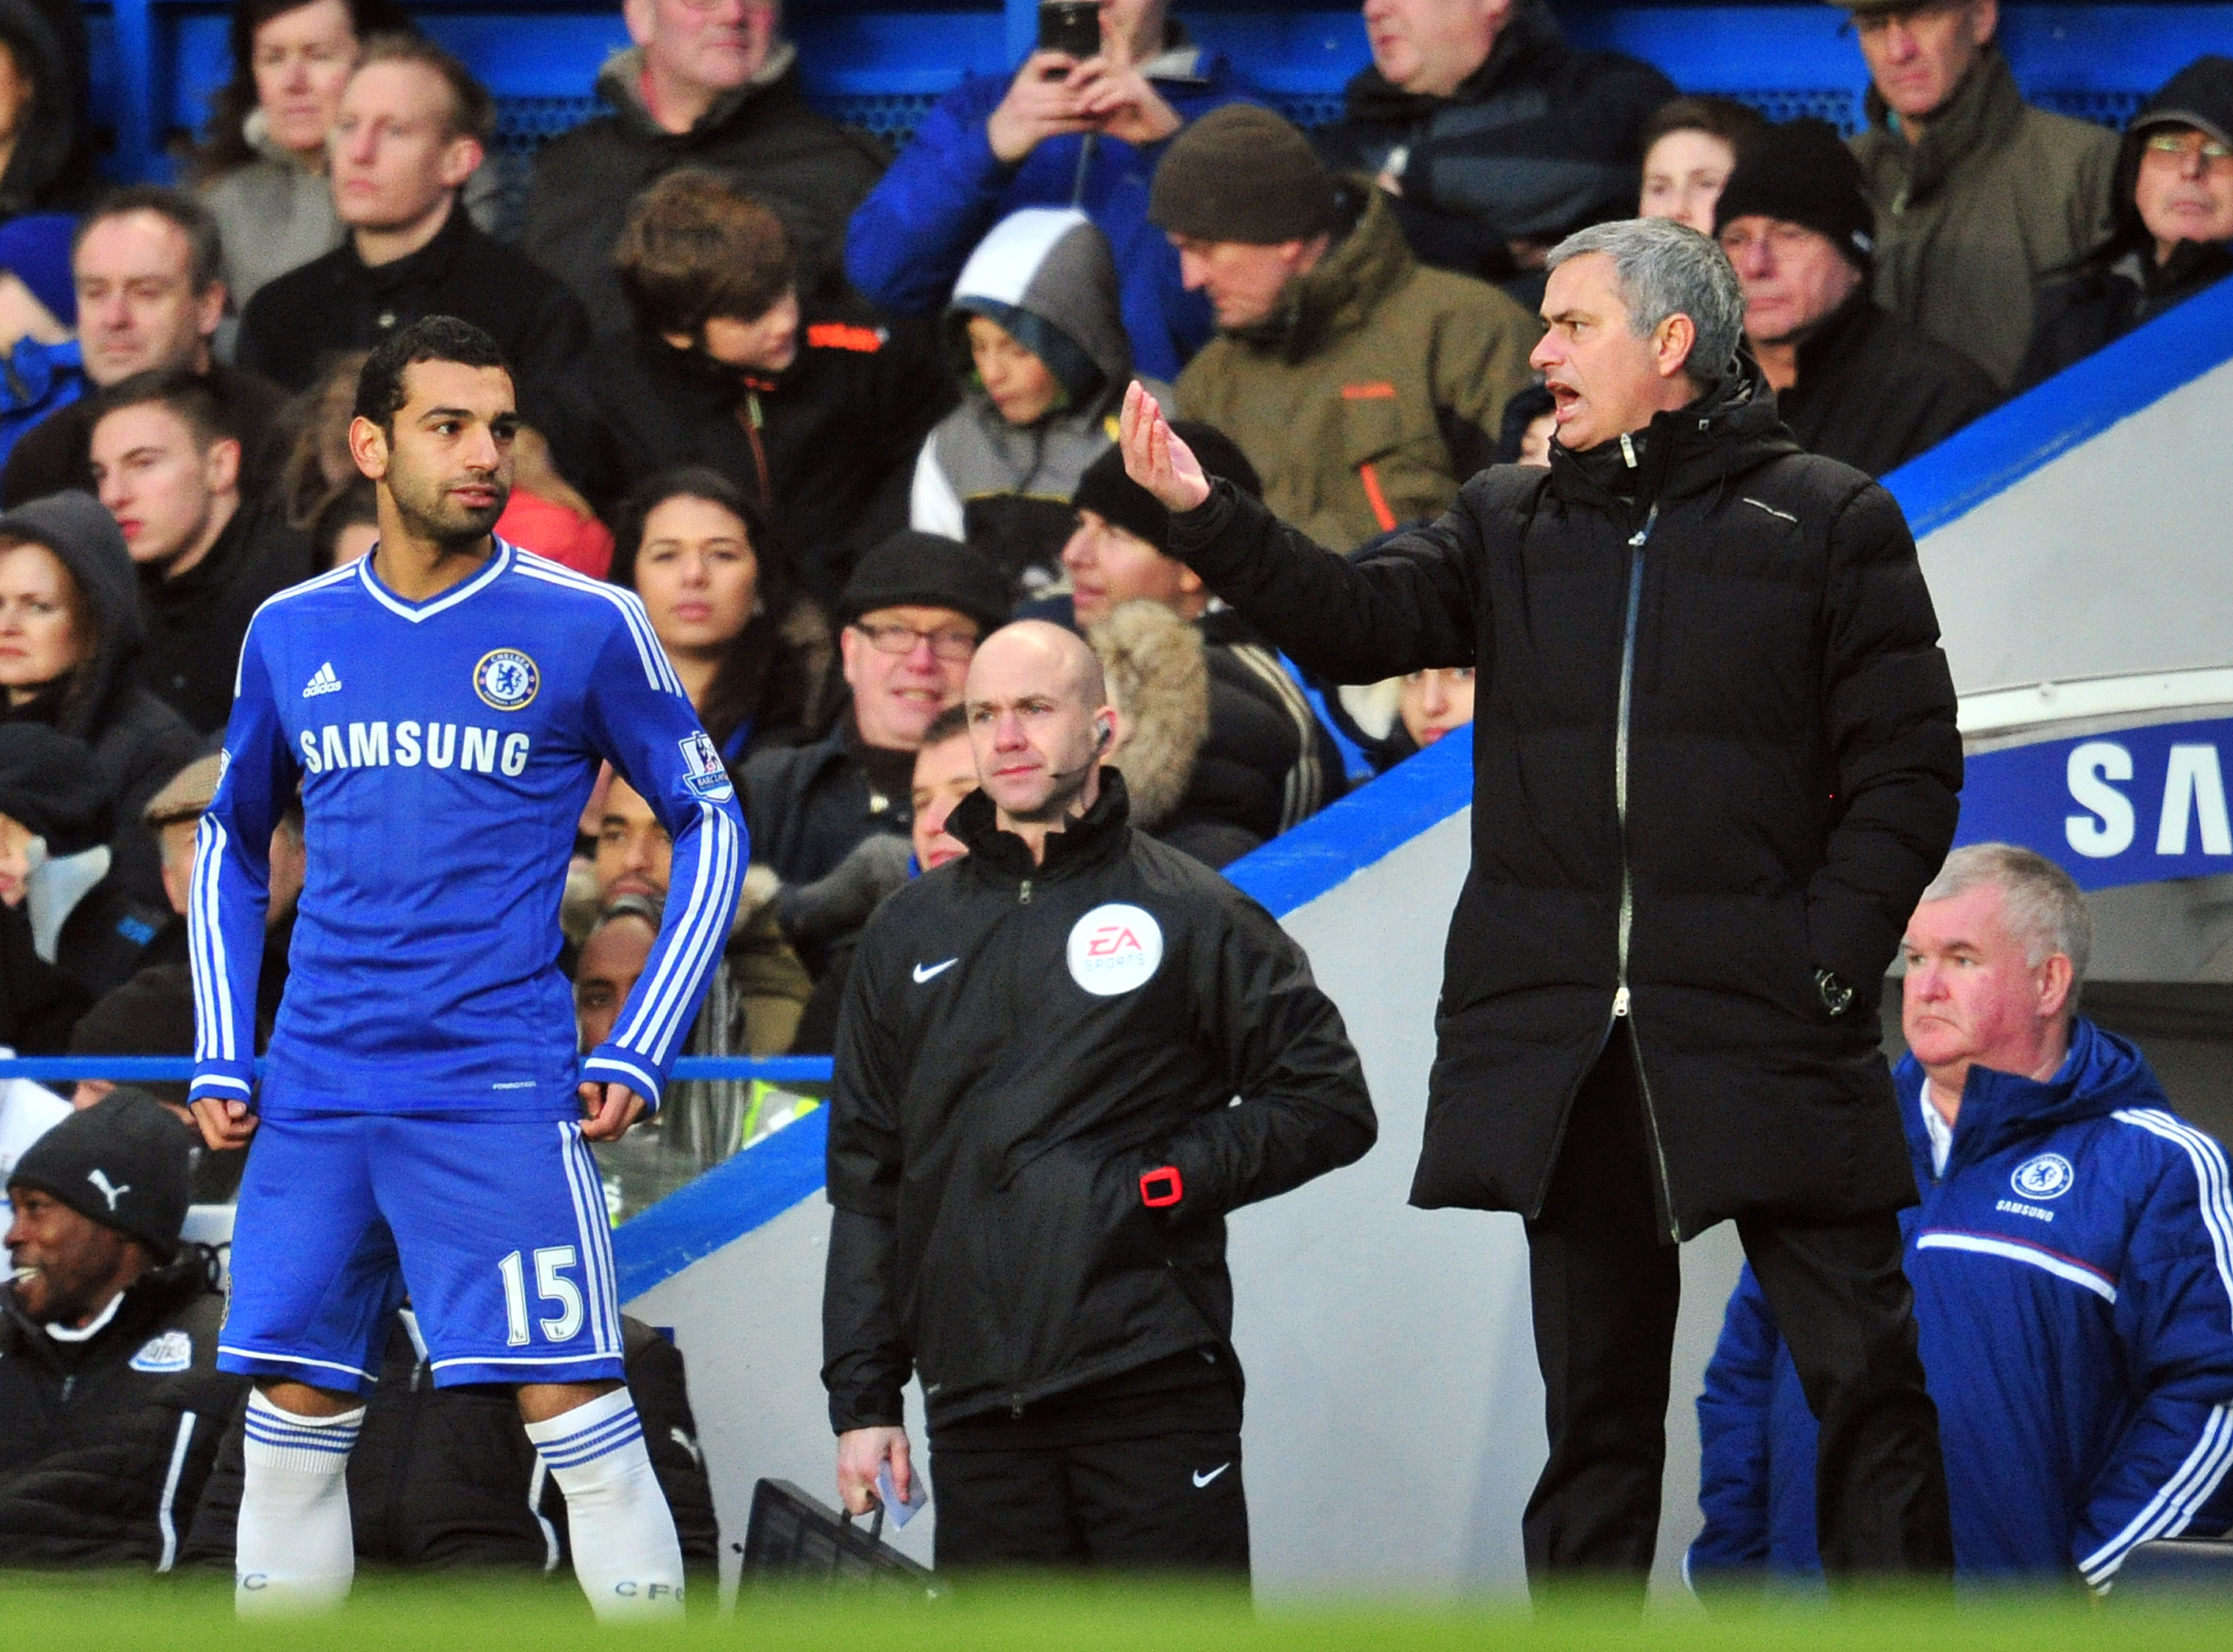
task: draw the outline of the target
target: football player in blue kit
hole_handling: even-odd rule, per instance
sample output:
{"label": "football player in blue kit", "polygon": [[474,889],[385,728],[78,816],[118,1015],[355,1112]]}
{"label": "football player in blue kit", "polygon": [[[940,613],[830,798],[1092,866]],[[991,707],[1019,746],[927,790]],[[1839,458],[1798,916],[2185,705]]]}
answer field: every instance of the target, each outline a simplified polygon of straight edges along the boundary
{"label": "football player in blue kit", "polygon": [[[608,1216],[588,1141],[614,1139],[654,1107],[727,936],[748,846],[731,784],[635,597],[509,546],[491,532],[508,498],[517,419],[511,374],[487,335],[442,315],[407,326],[373,353],[360,380],[349,446],[377,490],[381,540],[369,556],[270,598],[247,630],[217,795],[201,824],[189,917],[199,1020],[192,1105],[213,1148],[252,1147],[241,1189],[220,1368],[253,1377],[237,1556],[237,1601],[244,1612],[317,1607],[345,1597],[354,1570],[345,1468],[394,1311],[408,1292],[439,1385],[513,1384],[527,1432],[567,1499],[576,1572],[601,1617],[679,1613],[683,1584],[680,1551],[626,1386]],[[609,1040],[581,1058],[560,955],[559,903],[576,829],[602,758],[644,797],[674,837],[672,891],[660,936]],[[258,1085],[252,1046],[271,830],[299,784],[309,853],[285,992]]]}

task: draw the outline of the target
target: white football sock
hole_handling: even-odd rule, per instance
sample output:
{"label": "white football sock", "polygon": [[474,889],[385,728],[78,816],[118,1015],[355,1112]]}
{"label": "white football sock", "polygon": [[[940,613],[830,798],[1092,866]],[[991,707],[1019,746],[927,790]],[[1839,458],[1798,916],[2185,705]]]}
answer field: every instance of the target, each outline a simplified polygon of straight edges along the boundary
{"label": "white football sock", "polygon": [[334,1417],[301,1416],[275,1405],[260,1391],[251,1392],[245,1423],[244,1485],[237,1528],[236,1605],[243,1616],[303,1613],[337,1606],[348,1594],[354,1571],[354,1543],[345,1470],[366,1414],[363,1406]]}
{"label": "white football sock", "polygon": [[527,1433],[566,1498],[573,1563],[578,1579],[599,1620],[680,1616],[685,1590],[682,1562],[673,1518],[649,1460],[631,1395],[623,1387],[547,1421],[525,1424]]}

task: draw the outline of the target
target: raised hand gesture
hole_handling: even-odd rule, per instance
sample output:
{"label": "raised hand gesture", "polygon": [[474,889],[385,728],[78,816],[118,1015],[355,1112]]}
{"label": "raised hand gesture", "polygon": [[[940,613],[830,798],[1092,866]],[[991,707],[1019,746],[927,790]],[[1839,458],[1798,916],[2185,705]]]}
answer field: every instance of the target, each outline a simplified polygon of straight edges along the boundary
{"label": "raised hand gesture", "polygon": [[1127,390],[1120,418],[1120,441],[1127,475],[1172,512],[1192,511],[1205,503],[1211,494],[1211,484],[1193,451],[1171,430],[1156,400],[1136,379]]}

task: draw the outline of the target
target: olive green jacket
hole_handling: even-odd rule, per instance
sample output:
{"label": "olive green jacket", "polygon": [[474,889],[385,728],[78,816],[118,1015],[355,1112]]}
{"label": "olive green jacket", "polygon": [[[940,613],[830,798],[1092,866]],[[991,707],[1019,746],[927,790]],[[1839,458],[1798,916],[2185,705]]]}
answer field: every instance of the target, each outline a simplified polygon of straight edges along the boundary
{"label": "olive green jacket", "polygon": [[1912,145],[1873,89],[1867,99],[1871,127],[1851,141],[1868,180],[1877,212],[1874,296],[1882,306],[1982,366],[2004,389],[2013,383],[2032,332],[2034,286],[2039,277],[2081,257],[2111,231],[2110,191],[2119,151],[2118,135],[2106,127],[2045,112],[2025,104],[2004,56],[1990,46],[1965,81]]}
{"label": "olive green jacket", "polygon": [[1236,442],[1262,478],[1266,502],[1278,517],[1323,546],[1344,550],[1401,524],[1435,518],[1449,507],[1494,447],[1505,401],[1532,380],[1527,358],[1540,333],[1540,324],[1500,289],[1471,278],[1422,266],[1413,257],[1386,196],[1359,176],[1344,180],[1366,203],[1355,227],[1312,270],[1292,282],[1275,317],[1248,330],[1222,333],[1197,355],[1177,381],[1178,405],[1185,416],[1213,423]]}

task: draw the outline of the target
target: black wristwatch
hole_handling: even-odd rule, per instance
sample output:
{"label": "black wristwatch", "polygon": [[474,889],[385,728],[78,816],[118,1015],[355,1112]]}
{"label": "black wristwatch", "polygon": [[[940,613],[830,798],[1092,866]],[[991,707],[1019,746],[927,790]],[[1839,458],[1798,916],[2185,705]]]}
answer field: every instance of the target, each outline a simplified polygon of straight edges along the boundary
{"label": "black wristwatch", "polygon": [[1817,969],[1814,979],[1819,997],[1828,1014],[1833,1018],[1842,1016],[1852,1007],[1855,996],[1853,988],[1834,972],[1827,969]]}

